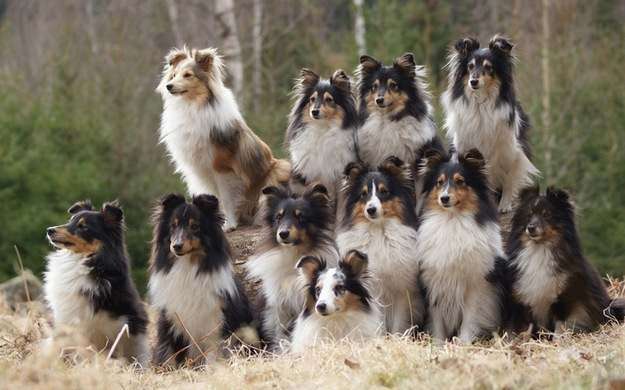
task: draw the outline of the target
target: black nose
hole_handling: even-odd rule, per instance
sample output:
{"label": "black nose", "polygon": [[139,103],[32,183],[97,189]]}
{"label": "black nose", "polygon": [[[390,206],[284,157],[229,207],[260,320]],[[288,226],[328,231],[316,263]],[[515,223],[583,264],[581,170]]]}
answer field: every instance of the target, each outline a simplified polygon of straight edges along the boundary
{"label": "black nose", "polygon": [[175,244],[172,246],[175,252],[179,252],[183,249],[183,245],[181,244]]}
{"label": "black nose", "polygon": [[167,84],[166,87],[168,91],[172,91],[173,87],[173,85],[171,84]]}
{"label": "black nose", "polygon": [[478,86],[479,80],[475,79],[472,79],[470,80],[470,84],[473,88],[474,87]]}
{"label": "black nose", "polygon": [[530,223],[529,225],[528,223],[527,230],[530,235],[536,234],[537,228],[535,224]]}
{"label": "black nose", "polygon": [[367,214],[371,215],[369,216],[374,216],[376,214],[377,208],[375,207],[370,207],[366,209]]}
{"label": "black nose", "polygon": [[50,227],[49,229],[48,227],[46,231],[48,235],[52,235],[57,231],[54,228]]}
{"label": "black nose", "polygon": [[384,98],[382,97],[377,97],[375,101],[377,105],[382,106],[384,103]]}
{"label": "black nose", "polygon": [[279,237],[283,239],[287,239],[289,236],[289,231],[287,230],[281,230],[283,231],[279,231],[278,236],[279,234]]}
{"label": "black nose", "polygon": [[441,203],[446,204],[448,204],[450,200],[450,197],[447,195],[442,195],[440,198]]}
{"label": "black nose", "polygon": [[324,303],[320,303],[316,305],[316,309],[319,313],[323,314],[326,313],[327,309],[327,305]]}
{"label": "black nose", "polygon": [[311,109],[311,114],[313,117],[314,118],[318,118],[320,113],[321,112],[317,109],[313,109],[312,111]]}

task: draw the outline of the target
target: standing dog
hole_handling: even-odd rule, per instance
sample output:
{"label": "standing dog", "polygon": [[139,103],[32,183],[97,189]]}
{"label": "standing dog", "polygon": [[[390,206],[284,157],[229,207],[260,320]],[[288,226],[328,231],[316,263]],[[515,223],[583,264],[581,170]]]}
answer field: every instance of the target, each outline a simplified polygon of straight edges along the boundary
{"label": "standing dog", "polygon": [[425,312],[418,282],[419,265],[416,253],[417,237],[417,218],[415,212],[415,198],[414,185],[410,167],[392,155],[380,165],[377,170],[371,169],[359,163],[352,163],[346,167],[344,191],[345,205],[344,218],[338,229],[337,242],[340,252],[344,255],[353,249],[367,253],[372,280],[372,292],[383,306],[385,330],[392,333],[403,333],[413,327],[422,325]]}
{"label": "standing dog", "polygon": [[433,150],[426,152],[422,167],[427,197],[420,218],[416,252],[421,262],[421,279],[426,292],[429,311],[429,329],[436,339],[443,340],[458,336],[462,342],[469,343],[481,336],[488,336],[500,326],[503,289],[502,273],[505,268],[504,252],[497,217],[497,212],[489,190],[484,158],[477,150],[472,150],[461,156],[451,158]]}
{"label": "standing dog", "polygon": [[157,89],[163,99],[163,111],[160,130],[160,140],[165,144],[178,172],[182,175],[191,195],[210,193],[220,197],[226,218],[225,230],[236,229],[239,219],[252,220],[261,190],[265,185],[288,181],[290,168],[288,162],[274,158],[269,147],[250,130],[242,116],[232,92],[223,83],[223,63],[215,48],[187,50],[173,49],[166,57],[162,79]]}
{"label": "standing dog", "polygon": [[305,280],[299,274],[295,266],[302,256],[313,256],[326,259],[334,266],[338,261],[338,256],[332,235],[333,213],[327,190],[323,185],[318,184],[308,190],[301,195],[293,194],[288,188],[268,187],[262,190],[266,197],[264,215],[265,241],[258,251],[245,265],[250,277],[261,281],[259,296],[265,302],[261,302],[263,336],[267,337],[272,350],[279,349],[281,341],[286,340],[298,315],[304,306],[305,296],[304,292]]}
{"label": "standing dog", "polygon": [[306,302],[304,308],[298,318],[293,331],[291,348],[294,353],[301,353],[307,348],[325,340],[336,341],[343,339],[347,339],[351,341],[360,341],[378,335],[383,325],[381,313],[376,303],[372,298],[369,292],[367,266],[367,256],[353,249],[340,261],[338,267],[327,268],[324,260],[311,256],[302,257],[295,266],[300,269],[306,280]]}
{"label": "standing dog", "polygon": [[105,203],[100,210],[94,210],[91,204],[87,201],[74,204],[69,210],[71,216],[68,224],[47,228],[47,237],[56,250],[47,256],[47,269],[44,275],[44,295],[52,311],[55,327],[66,325],[75,326],[97,350],[110,349],[124,326],[128,327],[128,336],[122,336],[114,351],[116,356],[136,361],[143,366],[149,361],[149,351],[146,332],[148,321],[145,309],[130,275],[129,263],[124,240],[123,211],[114,203]]}
{"label": "standing dog", "polygon": [[171,366],[186,363],[193,365],[205,364],[205,357],[213,358],[222,354],[231,336],[250,345],[258,345],[258,335],[252,324],[253,318],[247,299],[233,273],[230,249],[222,228],[223,218],[219,212],[218,199],[211,195],[196,195],[190,204],[180,195],[171,194],[164,197],[157,208],[153,218],[155,223],[150,266],[149,292],[152,305],[159,313],[157,332],[157,342],[153,357],[154,364],[160,366]]}
{"label": "standing dog", "polygon": [[513,76],[514,59],[511,54],[512,44],[502,37],[496,36],[490,42],[489,47],[480,49],[480,43],[471,37],[458,40],[450,52],[447,67],[449,72],[447,89],[442,97],[442,104],[445,110],[445,127],[456,151],[462,155],[472,148],[478,148],[485,156],[489,166],[489,179],[493,189],[502,190],[498,209],[502,212],[512,211],[513,202],[519,190],[524,187],[532,184],[534,176],[540,173],[532,163],[528,138],[529,121],[516,98]]}
{"label": "standing dog", "polygon": [[293,166],[293,173],[302,183],[318,182],[324,185],[329,191],[334,200],[344,167],[349,163],[356,160],[354,144],[354,134],[357,118],[356,107],[351,90],[349,77],[341,70],[336,70],[329,80],[323,80],[315,73],[307,69],[301,69],[301,76],[293,90],[296,101],[289,117],[289,124],[286,134],[285,141]]}
{"label": "standing dog", "polygon": [[[588,261],[583,254],[575,223],[574,206],[567,192],[550,187],[541,195],[538,187],[524,189],[519,196],[520,204],[513,218],[511,232],[507,242],[507,250],[510,260],[509,267],[512,277],[512,294],[516,302],[529,312],[529,319],[539,329],[558,333],[567,329],[578,330],[594,330],[611,319],[623,320],[625,305],[624,299],[611,300],[597,271]],[[513,329],[523,329],[529,323],[518,323],[528,316],[517,312],[514,318],[518,320],[511,323]]]}

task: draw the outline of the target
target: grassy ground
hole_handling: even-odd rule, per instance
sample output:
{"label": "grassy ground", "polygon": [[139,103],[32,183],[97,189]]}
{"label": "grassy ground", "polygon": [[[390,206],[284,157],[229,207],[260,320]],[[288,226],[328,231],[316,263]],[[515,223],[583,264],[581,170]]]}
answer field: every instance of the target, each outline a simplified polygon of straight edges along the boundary
{"label": "grassy ground", "polygon": [[[428,338],[416,341],[395,337],[380,339],[365,345],[343,344],[322,345],[302,356],[267,356],[259,358],[236,358],[215,363],[202,370],[180,370],[170,373],[157,373],[151,370],[138,371],[80,348],[72,363],[41,353],[38,342],[49,333],[47,314],[40,302],[21,305],[15,312],[0,302],[0,388],[92,389],[139,388],[340,388],[435,388],[439,389],[456,388],[602,388],[625,389],[625,325],[609,325],[592,334],[582,335],[565,335],[554,341],[518,340],[512,342],[499,339],[483,344],[464,346],[452,344],[437,345]],[[65,334],[72,341],[72,334]]]}

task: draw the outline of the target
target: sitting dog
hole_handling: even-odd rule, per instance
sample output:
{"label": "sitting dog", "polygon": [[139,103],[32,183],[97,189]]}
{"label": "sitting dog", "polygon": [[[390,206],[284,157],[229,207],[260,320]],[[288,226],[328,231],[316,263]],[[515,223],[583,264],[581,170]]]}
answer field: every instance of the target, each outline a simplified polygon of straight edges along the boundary
{"label": "sitting dog", "polygon": [[127,335],[122,335],[114,350],[114,356],[137,362],[144,367],[149,360],[149,351],[147,337],[148,318],[145,309],[130,275],[130,268],[124,240],[124,226],[122,209],[115,203],[105,203],[100,210],[94,210],[89,201],[75,203],[69,210],[71,216],[67,224],[47,228],[48,241],[57,249],[47,256],[44,289],[45,298],[51,308],[55,327],[68,326],[76,328],[96,350],[110,350],[118,336],[127,325]]}

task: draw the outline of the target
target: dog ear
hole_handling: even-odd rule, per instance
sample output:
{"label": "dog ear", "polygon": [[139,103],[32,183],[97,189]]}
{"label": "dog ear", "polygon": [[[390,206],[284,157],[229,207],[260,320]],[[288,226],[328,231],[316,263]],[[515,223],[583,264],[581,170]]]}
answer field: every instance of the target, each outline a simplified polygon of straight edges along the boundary
{"label": "dog ear", "polygon": [[93,210],[93,207],[90,200],[85,200],[83,201],[79,201],[74,204],[68,209],[68,213],[71,214],[75,214],[79,212],[84,210],[89,211]]}
{"label": "dog ear", "polygon": [[117,201],[107,202],[102,205],[102,213],[104,220],[108,225],[113,226],[119,225],[123,219],[123,212]]}
{"label": "dog ear", "polygon": [[354,249],[348,252],[345,256],[339,263],[339,267],[345,272],[351,275],[355,276],[359,276],[366,271],[368,264],[368,256],[364,253]]}
{"label": "dog ear", "polygon": [[325,268],[325,262],[319,258],[314,256],[302,256],[297,262],[295,267],[300,270],[309,283],[313,279],[314,275]]}
{"label": "dog ear", "polygon": [[217,54],[216,50],[212,48],[206,48],[208,49],[196,50],[194,55],[194,59],[202,71],[206,72],[210,71],[215,60],[215,57]]}
{"label": "dog ear", "polygon": [[362,72],[367,73],[375,71],[379,69],[382,65],[381,63],[372,57],[367,55],[362,55],[359,60],[360,62],[360,68]]}
{"label": "dog ear", "polygon": [[413,76],[417,73],[415,71],[416,63],[415,65],[414,54],[407,52],[402,55],[394,60],[393,66],[400,71],[406,74]]}
{"label": "dog ear", "polygon": [[571,207],[572,205],[570,194],[566,190],[560,189],[551,186],[546,189],[546,195],[547,199],[554,203],[564,206],[567,206]]}
{"label": "dog ear", "polygon": [[302,68],[300,71],[300,77],[299,82],[303,87],[308,88],[314,87],[319,81],[319,77],[316,73],[311,70],[307,68]]}
{"label": "dog ear", "polygon": [[173,67],[178,63],[187,57],[187,53],[184,51],[186,50],[174,48],[165,56],[166,65],[170,66],[168,67]]}
{"label": "dog ear", "polygon": [[362,164],[358,162],[351,162],[345,167],[344,172],[344,178],[347,183],[353,183],[356,179],[358,177],[365,171],[368,169]]}
{"label": "dog ear", "polygon": [[534,186],[529,186],[524,188],[520,191],[518,196],[519,202],[520,204],[524,204],[531,200],[535,198],[539,195],[539,186],[537,185],[532,185]]}
{"label": "dog ear", "polygon": [[213,195],[207,194],[201,194],[193,196],[192,203],[196,206],[203,212],[209,215],[213,215],[219,212],[219,202],[218,198]]}
{"label": "dog ear", "polygon": [[388,156],[382,163],[378,168],[378,170],[383,171],[395,177],[399,178],[403,180],[408,180],[412,181],[410,169],[402,160],[395,156]]}
{"label": "dog ear", "polygon": [[468,151],[459,159],[461,163],[478,170],[481,171],[485,168],[486,162],[483,156],[479,150],[474,148]]}
{"label": "dog ear", "polygon": [[331,84],[344,92],[349,94],[351,91],[350,80],[346,73],[341,69],[337,69],[333,74],[330,80]]}
{"label": "dog ear", "polygon": [[160,201],[160,205],[163,210],[168,210],[176,207],[180,205],[181,204],[185,203],[185,199],[184,196],[178,194],[172,193],[171,193],[162,197]]}
{"label": "dog ear", "polygon": [[421,157],[418,162],[419,172],[419,176],[423,176],[429,171],[434,169],[445,160],[445,156],[446,157],[442,151],[436,148],[431,148],[431,147],[424,150],[419,151],[418,153]]}
{"label": "dog ear", "polygon": [[324,185],[320,184],[315,184],[304,193],[303,197],[308,200],[318,202],[322,204],[322,205],[326,205],[330,203],[330,199],[329,194],[327,189]]}
{"label": "dog ear", "polygon": [[262,193],[266,198],[266,206],[270,208],[282,199],[287,197],[287,190],[283,187],[271,186],[263,188]]}
{"label": "dog ear", "polygon": [[489,44],[489,49],[493,51],[501,54],[510,55],[512,49],[514,45],[506,38],[499,35],[495,35],[491,40]]}
{"label": "dog ear", "polygon": [[467,37],[458,40],[454,45],[454,50],[462,57],[467,57],[475,50],[479,49],[480,45],[479,41],[476,39],[471,37]]}

